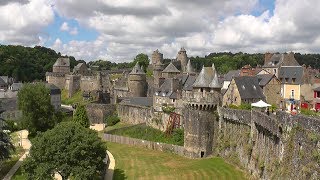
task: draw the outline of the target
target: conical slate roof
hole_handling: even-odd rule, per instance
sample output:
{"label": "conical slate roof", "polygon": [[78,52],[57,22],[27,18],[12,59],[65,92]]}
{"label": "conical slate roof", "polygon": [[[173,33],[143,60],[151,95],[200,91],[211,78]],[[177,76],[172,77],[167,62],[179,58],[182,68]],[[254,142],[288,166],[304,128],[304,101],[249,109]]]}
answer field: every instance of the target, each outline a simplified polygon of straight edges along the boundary
{"label": "conical slate roof", "polygon": [[212,67],[204,67],[204,65],[201,71],[196,79],[196,80],[193,85],[193,87],[209,87],[209,83],[210,84],[212,80],[214,75]]}
{"label": "conical slate roof", "polygon": [[214,64],[212,64],[212,68],[214,73],[213,72],[214,76],[210,84],[209,85],[210,88],[221,88],[221,85],[218,80],[218,75],[216,70]]}
{"label": "conical slate roof", "polygon": [[135,65],[130,73],[131,74],[146,74],[144,72],[139,65],[137,61],[136,65]]}
{"label": "conical slate roof", "polygon": [[186,73],[193,73],[194,71],[194,70],[191,63],[190,59],[189,58],[186,68],[185,72],[186,70]]}
{"label": "conical slate roof", "polygon": [[174,66],[172,62],[161,72],[168,73],[180,73],[180,71]]}

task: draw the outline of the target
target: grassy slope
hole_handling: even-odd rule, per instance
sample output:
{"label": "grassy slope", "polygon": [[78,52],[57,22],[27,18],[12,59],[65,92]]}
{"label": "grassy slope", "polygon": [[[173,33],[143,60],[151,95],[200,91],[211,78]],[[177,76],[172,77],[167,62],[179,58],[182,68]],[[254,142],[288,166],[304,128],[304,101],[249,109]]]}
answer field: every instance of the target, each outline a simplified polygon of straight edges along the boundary
{"label": "grassy slope", "polygon": [[156,142],[161,142],[170,144],[174,144],[178,145],[183,146],[183,133],[179,135],[181,136],[180,138],[178,134],[176,137],[174,131],[173,134],[170,136],[166,136],[166,134],[159,130],[142,124],[143,125],[137,125],[126,128],[113,130],[108,132],[111,134],[123,136],[151,141]]}
{"label": "grassy slope", "polygon": [[61,102],[62,104],[71,105],[77,103],[83,104],[87,104],[91,102],[89,101],[87,101],[83,100],[82,92],[81,91],[77,91],[71,98],[68,98],[68,94],[67,90],[65,90],[63,89],[61,93]]}
{"label": "grassy slope", "polygon": [[197,159],[197,160],[185,158],[174,154],[161,152],[142,148],[107,142],[108,148],[115,158],[116,163],[114,179],[118,180],[127,179],[198,179],[245,179],[245,175],[234,167],[224,162],[223,159],[219,158]]}

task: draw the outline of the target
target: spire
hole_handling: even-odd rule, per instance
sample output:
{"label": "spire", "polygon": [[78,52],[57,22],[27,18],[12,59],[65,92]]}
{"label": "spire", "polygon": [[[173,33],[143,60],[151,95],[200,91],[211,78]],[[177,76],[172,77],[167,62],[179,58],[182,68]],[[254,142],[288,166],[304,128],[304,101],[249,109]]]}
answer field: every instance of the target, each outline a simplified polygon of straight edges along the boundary
{"label": "spire", "polygon": [[218,80],[218,75],[216,70],[214,64],[212,64],[213,76],[213,78],[210,84],[209,85],[210,88],[221,88],[221,86]]}
{"label": "spire", "polygon": [[190,60],[189,58],[185,71],[187,73],[194,73],[194,69],[193,68]]}
{"label": "spire", "polygon": [[204,67],[204,65],[201,71],[195,81],[193,85],[193,87],[209,87],[209,85],[211,82],[213,78],[213,69],[210,67]]}
{"label": "spire", "polygon": [[137,65],[135,65],[130,73],[131,74],[145,74],[139,65],[138,61],[136,64]]}

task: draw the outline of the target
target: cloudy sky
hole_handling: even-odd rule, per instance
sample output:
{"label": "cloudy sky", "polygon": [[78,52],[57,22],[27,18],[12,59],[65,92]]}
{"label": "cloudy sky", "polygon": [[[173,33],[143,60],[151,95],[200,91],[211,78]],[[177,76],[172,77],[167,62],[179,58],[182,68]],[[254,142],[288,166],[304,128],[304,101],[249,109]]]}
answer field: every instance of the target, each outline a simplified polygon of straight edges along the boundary
{"label": "cloudy sky", "polygon": [[0,0],[0,44],[16,44],[28,46],[43,45],[65,54],[74,56],[78,59],[92,60],[99,59],[104,59],[117,62],[132,60],[139,52],[151,54],[153,50],[159,49],[167,59],[175,57],[180,47],[185,47],[189,56],[203,56],[213,52],[229,51],[236,52],[282,52],[288,51],[301,52],[320,52],[320,0],[314,0],[196,0],[55,0]]}

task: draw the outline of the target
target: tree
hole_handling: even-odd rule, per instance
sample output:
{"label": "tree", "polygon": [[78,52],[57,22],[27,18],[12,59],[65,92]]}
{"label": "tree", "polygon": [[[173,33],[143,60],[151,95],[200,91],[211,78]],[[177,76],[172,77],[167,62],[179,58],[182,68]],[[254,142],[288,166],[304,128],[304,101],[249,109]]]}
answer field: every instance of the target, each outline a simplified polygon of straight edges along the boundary
{"label": "tree", "polygon": [[41,134],[34,139],[30,150],[30,154],[23,163],[23,172],[27,177],[29,179],[52,179],[55,173],[59,173],[62,177],[62,179],[67,179],[71,177],[74,179],[94,179],[102,173],[105,166],[103,161],[106,156],[106,149],[101,139],[95,131],[84,127],[76,123],[71,121],[67,122],[62,122],[54,128],[46,132]]}
{"label": "tree", "polygon": [[18,105],[20,110],[22,110],[23,116],[23,126],[29,131],[30,135],[35,135],[38,131],[43,132],[54,127],[60,120],[55,114],[55,112],[50,100],[50,90],[42,83],[36,83],[34,84],[25,84],[22,88],[18,93]]}
{"label": "tree", "polygon": [[[10,136],[9,135],[7,131],[6,133],[7,127],[6,129],[6,124],[4,120],[5,119],[0,118],[0,161],[2,160],[10,157],[10,151],[15,149],[12,143],[11,142]],[[0,114],[2,113],[0,108]]]}
{"label": "tree", "polygon": [[143,67],[144,72],[146,72],[146,70],[149,64],[149,59],[147,55],[142,53],[138,54],[134,59],[133,64],[134,65],[138,62],[141,67]]}
{"label": "tree", "polygon": [[73,121],[77,123],[78,123],[84,127],[88,128],[90,126],[88,117],[86,111],[85,106],[83,105],[78,105],[76,109],[73,117]]}

